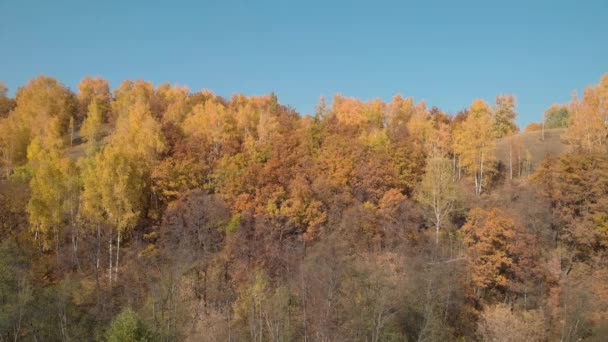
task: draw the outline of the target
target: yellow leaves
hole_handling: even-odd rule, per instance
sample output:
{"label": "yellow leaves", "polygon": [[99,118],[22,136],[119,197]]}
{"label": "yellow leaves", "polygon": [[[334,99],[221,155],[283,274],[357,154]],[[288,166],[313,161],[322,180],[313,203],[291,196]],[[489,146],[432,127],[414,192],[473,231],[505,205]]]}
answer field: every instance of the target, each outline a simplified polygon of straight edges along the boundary
{"label": "yellow leaves", "polygon": [[164,151],[165,147],[162,134],[158,122],[153,118],[148,105],[142,101],[137,101],[134,105],[130,107],[126,116],[119,117],[114,134],[111,137],[111,144],[121,149],[125,152],[148,163],[154,159],[160,153]]}
{"label": "yellow leaves", "polygon": [[542,310],[533,310],[517,312],[505,304],[497,304],[497,305],[485,307],[482,313],[478,326],[478,332],[481,336],[483,341],[519,341],[538,342],[546,340],[545,323],[545,318]]}
{"label": "yellow leaves", "polygon": [[385,130],[375,131],[368,134],[361,135],[361,139],[364,145],[371,148],[373,150],[379,152],[386,152],[390,143]]}
{"label": "yellow leaves", "polygon": [[365,103],[355,98],[348,98],[338,94],[337,93],[334,97],[331,111],[341,124],[356,126],[364,126],[369,125],[372,127],[382,127],[384,124],[386,113],[386,105],[379,99],[372,100]]}
{"label": "yellow leaves", "polygon": [[259,122],[257,128],[257,133],[258,139],[261,144],[265,144],[271,142],[276,135],[279,128],[279,124],[277,116],[273,113],[266,110],[264,110],[260,113]]}
{"label": "yellow leaves", "polygon": [[390,164],[393,168],[395,173],[397,174],[396,185],[402,188],[407,194],[411,193],[418,182],[424,166],[424,157],[422,149],[413,149],[408,145],[403,146],[401,145],[391,144]]}
{"label": "yellow leaves", "polygon": [[100,141],[102,136],[103,124],[103,117],[102,112],[97,101],[92,101],[88,107],[88,113],[86,118],[81,127],[81,134],[89,144],[90,148],[89,147],[90,152],[94,152],[97,146]]}
{"label": "yellow leaves", "polygon": [[483,177],[485,171],[492,167],[492,162],[496,160],[494,120],[491,115],[489,106],[482,100],[475,100],[472,104],[468,115],[464,122],[455,130],[454,145],[454,151],[458,154],[460,163],[467,171],[475,177],[476,185],[476,193],[480,194],[482,189],[486,182]]}
{"label": "yellow leaves", "polygon": [[155,101],[159,107],[158,109],[162,114],[162,123],[173,122],[178,124],[182,122],[187,112],[189,89],[186,87],[172,86],[167,83],[161,84],[163,85],[158,86],[155,92]]}
{"label": "yellow leaves", "polygon": [[468,256],[474,284],[479,287],[484,288],[495,286],[506,287],[510,281],[506,276],[510,267],[514,262],[512,249],[515,242],[516,232],[517,227],[515,222],[499,209],[493,208],[486,210],[478,208],[473,208],[469,214],[466,224],[462,227],[461,231],[465,243],[468,247]]}
{"label": "yellow leaves", "polygon": [[276,202],[275,201],[271,199],[272,200],[268,200],[268,202],[265,208],[265,212],[269,215],[271,216],[275,216],[279,214],[280,212]]}
{"label": "yellow leaves", "polygon": [[95,179],[85,179],[85,192],[88,187],[92,196],[83,198],[101,201],[97,203],[85,204],[93,209],[92,214],[99,215],[99,209],[120,230],[124,230],[134,225],[145,207],[147,199],[146,193],[148,185],[146,174],[147,170],[139,165],[137,160],[113,146],[109,146],[95,157]]}
{"label": "yellow leaves", "polygon": [[305,177],[297,176],[290,184],[288,198],[282,204],[280,210],[280,214],[284,216],[292,222],[306,228],[305,239],[314,239],[320,227],[326,220],[326,214],[322,203],[315,198],[314,194],[310,188],[310,184],[306,181]]}
{"label": "yellow leaves", "polygon": [[356,125],[360,125],[364,123],[366,119],[363,113],[363,104],[357,99],[344,97],[338,94],[337,93],[334,97],[332,105],[332,113],[337,117],[338,121],[344,124]]}
{"label": "yellow leaves", "polygon": [[41,159],[42,150],[42,146],[41,142],[39,138],[34,138],[30,145],[28,146],[27,151],[27,156],[28,160],[32,161],[36,161]]}
{"label": "yellow leaves", "polygon": [[153,183],[152,187],[154,192],[166,203],[178,198],[179,194],[191,189],[204,188],[209,185],[205,183],[205,177],[208,171],[200,161],[193,157],[188,156],[184,159],[171,157],[164,159],[155,165],[151,175]]}
{"label": "yellow leaves", "polygon": [[527,133],[531,132],[540,131],[542,130],[542,126],[541,124],[536,122],[532,122],[525,127],[524,132]]}
{"label": "yellow leaves", "polygon": [[490,114],[490,107],[484,100],[480,99],[475,99],[472,103],[470,107],[470,114],[474,115],[475,116],[480,116],[486,114]]}
{"label": "yellow leaves", "polygon": [[64,86],[53,78],[39,76],[17,91],[15,108],[6,119],[2,120],[1,124],[3,133],[0,139],[0,145],[2,145],[3,159],[13,165],[25,162],[25,150],[33,137],[42,137],[44,146],[51,149],[63,146],[64,142],[62,137],[67,131],[71,117],[74,111],[74,102],[72,93]]}
{"label": "yellow leaves", "polygon": [[414,101],[412,97],[404,98],[398,94],[393,97],[392,102],[388,106],[388,119],[393,122],[398,121],[403,124],[407,123],[415,110]]}
{"label": "yellow leaves", "polygon": [[150,82],[146,82],[142,80],[135,81],[124,81],[118,88],[114,90],[114,99],[112,103],[112,110],[117,117],[126,116],[133,105],[138,102],[144,103],[149,105],[150,101],[154,94],[154,90],[152,85]]}
{"label": "yellow leaves", "polygon": [[209,139],[215,143],[221,143],[222,139],[222,134],[226,112],[226,108],[220,103],[209,100],[203,104],[199,104],[193,107],[192,112],[188,114],[183,125],[184,131],[188,137],[189,136]]}
{"label": "yellow leaves", "polygon": [[92,78],[94,77],[86,76],[78,85],[79,92],[77,96],[80,114],[79,118],[83,118],[90,110],[90,105],[95,102],[98,107],[102,121],[106,120],[110,110],[110,106],[111,96],[108,81],[99,77]]}
{"label": "yellow leaves", "polygon": [[101,222],[103,218],[104,212],[102,201],[101,184],[99,183],[100,179],[97,173],[98,167],[98,157],[93,156],[80,161],[79,166],[81,170],[81,177],[84,186],[81,195],[81,209],[84,216],[93,221],[97,222]]}
{"label": "yellow leaves", "polygon": [[517,114],[515,110],[516,105],[514,96],[509,94],[510,95],[501,94],[496,97],[493,113],[496,138],[501,138],[516,133],[519,129],[515,122]]}
{"label": "yellow leaves", "polygon": [[0,120],[0,160],[4,166],[15,166],[27,158],[26,153],[30,138],[30,128],[22,124],[16,115],[11,115],[8,117]]}
{"label": "yellow leaves", "polygon": [[66,140],[67,136],[63,136],[66,131],[62,128],[61,123],[58,117],[53,117],[48,120],[47,128],[45,133],[40,136],[45,146],[52,150],[64,148],[66,144]]}
{"label": "yellow leaves", "polygon": [[224,156],[219,162],[212,177],[213,177],[215,185],[215,190],[230,197],[230,198],[235,199],[242,193],[250,193],[254,192],[253,184],[248,184],[245,172],[248,165],[249,161],[245,155],[241,153],[231,156]]}
{"label": "yellow leaves", "polygon": [[225,233],[231,233],[235,231],[239,228],[240,225],[242,220],[242,216],[239,214],[234,214],[230,219],[228,223],[224,228]]}
{"label": "yellow leaves", "polygon": [[[434,216],[442,216],[449,215],[453,209],[458,198],[457,187],[452,166],[449,160],[442,158],[433,157],[428,159],[426,164],[424,176],[416,193],[416,197],[418,201],[433,208]],[[442,219],[439,217],[434,217],[434,220]]]}
{"label": "yellow leaves", "polygon": [[597,235],[597,240],[604,248],[608,248],[608,215],[604,212],[600,212],[593,215],[593,222],[595,226],[595,231]]}
{"label": "yellow leaves", "polygon": [[30,221],[35,231],[43,234],[43,241],[48,248],[49,234],[59,229],[63,219],[65,211],[64,205],[68,197],[71,164],[69,159],[61,156],[60,151],[56,150],[49,150],[43,146],[40,139],[36,137],[28,147],[27,154],[30,166],[32,170],[32,177],[30,181],[31,196],[27,208],[30,217]]}
{"label": "yellow leaves", "polygon": [[378,128],[382,128],[385,122],[386,112],[386,104],[382,101],[377,98],[373,100],[366,103],[365,110],[365,115],[367,123],[374,127]]}
{"label": "yellow leaves", "polygon": [[407,124],[407,128],[408,132],[414,136],[415,141],[427,151],[429,150],[429,143],[431,139],[435,134],[435,130],[428,114],[428,112],[424,106],[421,107],[417,106],[417,107]]}
{"label": "yellow leaves", "polygon": [[373,204],[367,201],[363,203],[363,209],[367,210],[365,211],[375,212],[376,208],[377,207]]}
{"label": "yellow leaves", "polygon": [[355,167],[353,158],[346,152],[350,149],[345,142],[337,139],[327,144],[328,148],[323,149],[319,157],[322,167],[326,170],[328,178],[336,186],[346,186],[352,177],[353,172]]}
{"label": "yellow leaves", "polygon": [[163,137],[158,124],[151,114],[148,103],[139,98],[118,118],[115,131],[110,138],[110,144],[84,164],[83,179],[84,186],[83,199],[83,209],[91,220],[101,220],[104,216],[113,223],[119,231],[123,231],[133,226],[139,218],[147,205],[151,168],[154,161],[165,148]]}
{"label": "yellow leaves", "polygon": [[570,116],[569,126],[566,132],[563,136],[566,141],[578,150],[589,152],[605,152],[608,141],[608,96],[606,76],[605,75],[600,84],[594,86],[590,86],[585,89],[583,99],[579,100],[575,97],[571,102],[569,110]]}

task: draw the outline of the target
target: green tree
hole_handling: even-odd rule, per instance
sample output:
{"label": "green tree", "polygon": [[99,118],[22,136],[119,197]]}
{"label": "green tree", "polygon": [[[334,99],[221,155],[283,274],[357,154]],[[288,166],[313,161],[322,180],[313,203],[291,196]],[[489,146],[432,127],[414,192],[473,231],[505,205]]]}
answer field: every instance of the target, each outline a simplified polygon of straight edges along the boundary
{"label": "green tree", "polygon": [[4,341],[13,340],[17,341],[26,328],[28,315],[31,309],[31,304],[33,300],[33,289],[31,275],[29,271],[29,261],[23,253],[21,249],[11,241],[5,240],[0,243],[0,340]]}
{"label": "green tree", "polygon": [[564,128],[568,127],[569,117],[570,119],[570,114],[568,106],[564,105],[552,104],[544,113],[544,128],[549,129],[560,128]]}
{"label": "green tree", "polygon": [[144,325],[135,312],[130,308],[126,308],[113,319],[106,333],[107,342],[141,342],[152,341],[152,336],[148,329]]}

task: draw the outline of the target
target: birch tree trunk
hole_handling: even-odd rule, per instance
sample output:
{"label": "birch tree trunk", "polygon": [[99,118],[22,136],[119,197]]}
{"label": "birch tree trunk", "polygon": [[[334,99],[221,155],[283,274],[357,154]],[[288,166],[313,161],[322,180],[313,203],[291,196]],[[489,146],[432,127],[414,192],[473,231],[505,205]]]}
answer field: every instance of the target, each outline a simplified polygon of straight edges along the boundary
{"label": "birch tree trunk", "polygon": [[481,154],[480,171],[480,175],[479,190],[478,195],[482,195],[481,194],[483,190],[483,183],[484,159],[484,155],[483,150],[482,148]]}
{"label": "birch tree trunk", "polygon": [[119,228],[117,231],[117,251],[116,255],[115,274],[115,280],[118,280],[118,275],[119,259],[120,251],[121,235],[121,231]]}
{"label": "birch tree trunk", "polygon": [[513,165],[512,151],[513,143],[513,139],[511,136],[509,146],[509,164],[510,176],[510,180],[514,179],[513,178]]}
{"label": "birch tree trunk", "polygon": [[112,238],[112,234],[110,231],[109,238],[110,236],[109,245],[109,282],[111,288],[112,282],[113,264],[113,257]]}

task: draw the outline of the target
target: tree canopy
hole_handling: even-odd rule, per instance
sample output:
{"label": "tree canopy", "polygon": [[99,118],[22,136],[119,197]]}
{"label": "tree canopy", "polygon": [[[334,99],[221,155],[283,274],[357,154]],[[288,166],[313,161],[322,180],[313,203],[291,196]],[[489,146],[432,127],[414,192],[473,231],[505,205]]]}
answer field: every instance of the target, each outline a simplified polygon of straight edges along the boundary
{"label": "tree canopy", "polygon": [[[574,341],[600,339],[608,332],[608,214],[608,158],[606,154],[608,106],[608,75],[566,104],[552,106],[520,135],[516,97],[500,93],[491,104],[480,98],[455,114],[409,96],[396,95],[388,101],[345,96],[321,97],[313,115],[302,115],[280,101],[275,93],[258,96],[235,94],[226,99],[206,89],[197,92],[179,85],[128,79],[112,90],[102,77],[85,77],[73,91],[51,77],[39,76],[17,90],[13,100],[0,84],[0,325],[0,340],[67,341],[113,341],[450,341],[454,340],[539,341]],[[549,140],[533,130],[551,129]]]}

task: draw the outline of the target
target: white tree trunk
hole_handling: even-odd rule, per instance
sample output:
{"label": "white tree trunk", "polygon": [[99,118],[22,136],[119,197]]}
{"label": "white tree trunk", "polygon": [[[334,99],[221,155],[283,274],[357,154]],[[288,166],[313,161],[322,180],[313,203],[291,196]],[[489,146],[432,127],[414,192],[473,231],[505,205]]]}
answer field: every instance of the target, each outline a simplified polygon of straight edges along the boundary
{"label": "white tree trunk", "polygon": [[437,218],[436,221],[436,242],[437,246],[439,242],[439,235],[440,225],[439,218]]}
{"label": "white tree trunk", "polygon": [[113,264],[113,256],[112,239],[112,235],[110,232],[109,251],[109,283],[111,288],[112,282]]}
{"label": "white tree trunk", "polygon": [[101,238],[100,229],[100,225],[98,222],[97,227],[97,237],[96,256],[96,270],[99,270],[100,264],[100,252]]}
{"label": "white tree trunk", "polygon": [[510,180],[514,179],[513,178],[513,163],[512,152],[513,142],[513,138],[511,137],[509,145],[509,164],[510,176]]}
{"label": "white tree trunk", "polygon": [[479,196],[482,192],[483,186],[483,173],[484,167],[483,169],[484,163],[484,156],[483,149],[481,153],[480,169],[480,173],[479,190],[478,194]]}
{"label": "white tree trunk", "polygon": [[117,251],[116,256],[115,275],[115,280],[119,279],[118,278],[119,259],[120,251],[121,233],[120,229],[118,229],[117,236]]}

